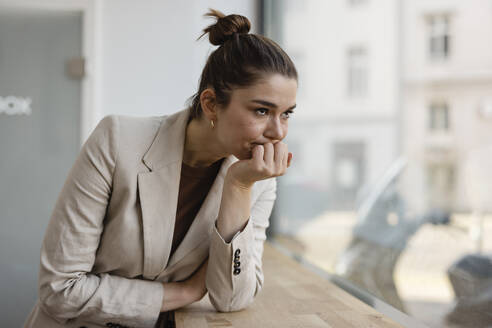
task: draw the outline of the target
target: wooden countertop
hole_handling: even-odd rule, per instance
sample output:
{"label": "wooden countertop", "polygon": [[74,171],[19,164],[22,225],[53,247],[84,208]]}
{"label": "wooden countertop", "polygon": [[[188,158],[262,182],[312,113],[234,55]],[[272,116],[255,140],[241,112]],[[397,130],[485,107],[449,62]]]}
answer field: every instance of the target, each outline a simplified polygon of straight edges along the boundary
{"label": "wooden countertop", "polygon": [[263,257],[263,267],[265,278],[263,289],[250,307],[242,311],[230,313],[219,313],[215,311],[209,300],[207,295],[199,302],[190,305],[175,312],[176,328],[195,328],[224,327],[250,328],[275,327],[283,328],[290,327],[332,327],[354,328],[369,327],[397,328],[401,326],[330,282],[310,271],[266,242]]}

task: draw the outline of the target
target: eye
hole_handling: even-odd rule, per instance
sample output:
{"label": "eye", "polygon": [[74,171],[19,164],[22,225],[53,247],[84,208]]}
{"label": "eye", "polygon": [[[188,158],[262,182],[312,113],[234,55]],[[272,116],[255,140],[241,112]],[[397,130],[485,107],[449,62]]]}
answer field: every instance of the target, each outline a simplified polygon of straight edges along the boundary
{"label": "eye", "polygon": [[290,118],[290,116],[295,112],[291,110],[289,110],[287,111],[283,113],[282,113],[285,119],[286,117],[286,119]]}
{"label": "eye", "polygon": [[267,114],[268,114],[268,109],[266,108],[259,108],[255,110],[258,115],[263,116]]}

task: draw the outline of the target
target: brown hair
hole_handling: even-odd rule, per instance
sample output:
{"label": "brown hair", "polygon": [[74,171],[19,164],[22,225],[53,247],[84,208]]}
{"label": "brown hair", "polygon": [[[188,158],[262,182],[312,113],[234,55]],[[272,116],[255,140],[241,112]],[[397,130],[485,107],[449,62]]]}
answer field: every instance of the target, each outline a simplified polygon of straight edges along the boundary
{"label": "brown hair", "polygon": [[250,22],[246,17],[234,14],[226,16],[219,11],[212,9],[204,15],[217,18],[216,23],[205,28],[199,39],[208,33],[210,44],[220,46],[211,53],[201,74],[198,92],[191,97],[191,109],[190,119],[201,117],[200,93],[208,87],[214,88],[218,104],[225,106],[229,103],[231,94],[234,87],[248,87],[263,78],[266,73],[277,73],[289,78],[298,79],[296,67],[287,54],[282,50],[280,46],[270,39],[260,35],[248,33],[251,26]]}

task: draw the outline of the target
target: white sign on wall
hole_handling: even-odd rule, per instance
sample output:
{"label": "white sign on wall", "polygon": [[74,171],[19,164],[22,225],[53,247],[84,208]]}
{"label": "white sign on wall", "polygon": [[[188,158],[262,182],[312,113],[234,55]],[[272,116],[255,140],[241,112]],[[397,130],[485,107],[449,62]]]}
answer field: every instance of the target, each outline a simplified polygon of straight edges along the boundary
{"label": "white sign on wall", "polygon": [[11,96],[4,97],[0,96],[0,114],[15,115],[30,115],[32,112],[31,105],[32,101],[31,98],[26,98]]}

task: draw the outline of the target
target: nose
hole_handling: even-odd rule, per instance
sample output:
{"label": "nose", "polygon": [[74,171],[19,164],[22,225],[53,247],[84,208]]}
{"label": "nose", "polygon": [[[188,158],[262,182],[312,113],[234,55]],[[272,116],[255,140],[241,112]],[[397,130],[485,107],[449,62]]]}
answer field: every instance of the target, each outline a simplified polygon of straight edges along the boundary
{"label": "nose", "polygon": [[264,136],[268,138],[275,143],[281,140],[285,137],[287,131],[287,127],[282,124],[282,123],[278,117],[272,117],[269,121],[265,131]]}

